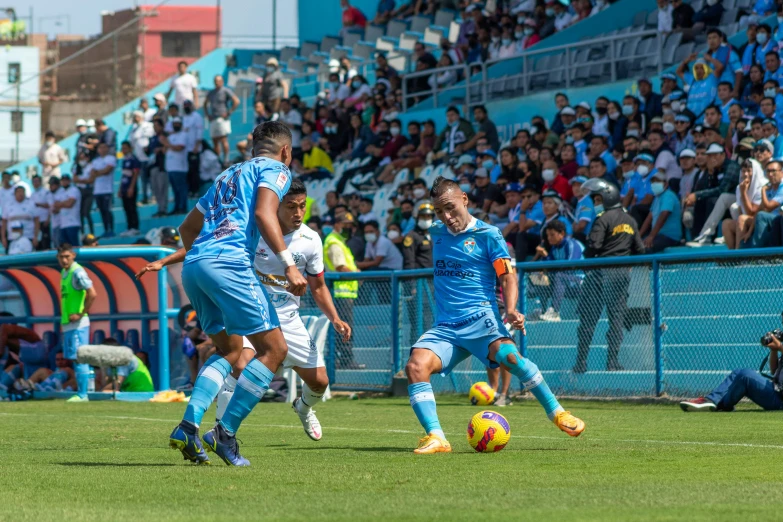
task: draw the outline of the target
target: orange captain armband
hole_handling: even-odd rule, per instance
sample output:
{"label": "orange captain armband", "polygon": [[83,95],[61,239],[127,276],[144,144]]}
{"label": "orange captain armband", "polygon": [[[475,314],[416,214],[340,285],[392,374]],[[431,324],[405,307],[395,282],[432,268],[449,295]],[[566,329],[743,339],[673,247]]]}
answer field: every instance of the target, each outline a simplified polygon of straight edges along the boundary
{"label": "orange captain armband", "polygon": [[498,277],[514,272],[513,266],[510,259],[506,258],[501,258],[493,262],[493,266],[495,270]]}

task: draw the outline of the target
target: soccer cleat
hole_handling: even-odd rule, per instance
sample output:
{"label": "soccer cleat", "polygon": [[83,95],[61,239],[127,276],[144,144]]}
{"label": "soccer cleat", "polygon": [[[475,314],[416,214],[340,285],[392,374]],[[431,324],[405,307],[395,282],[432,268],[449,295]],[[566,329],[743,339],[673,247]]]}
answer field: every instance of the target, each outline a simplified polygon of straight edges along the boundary
{"label": "soccer cleat", "polygon": [[[204,434],[202,438],[207,450],[213,452],[217,455],[229,466],[246,467],[250,466],[250,462],[239,453],[239,446],[235,436],[229,434],[225,429],[221,429],[219,422],[210,430]],[[225,440],[221,443],[221,437]]]}
{"label": "soccer cleat", "polygon": [[292,407],[299,417],[303,425],[304,431],[312,440],[317,441],[322,438],[322,429],[320,423],[315,414],[315,411],[311,409],[306,412],[300,412],[299,406],[302,402],[302,398],[297,398],[292,405]]}
{"label": "soccer cleat", "polygon": [[171,448],[180,450],[185,459],[198,464],[210,464],[209,459],[198,437],[198,433],[192,434],[185,432],[179,424],[171,434],[169,444]]}
{"label": "soccer cleat", "polygon": [[75,395],[70,398],[66,400],[66,402],[71,403],[78,403],[89,402],[89,401],[88,397],[80,397],[79,395]]}
{"label": "soccer cleat", "polygon": [[712,412],[717,410],[717,406],[713,403],[707,400],[703,397],[699,397],[699,398],[687,401],[680,402],[681,409],[685,412],[701,412],[708,411]]}
{"label": "soccer cleat", "polygon": [[451,452],[451,446],[447,440],[435,434],[432,433],[420,439],[418,447],[414,451],[415,454],[423,454],[446,453]]}
{"label": "soccer cleat", "polygon": [[555,311],[553,307],[549,307],[545,313],[541,315],[540,320],[547,322],[560,322],[561,318],[559,312]]}
{"label": "soccer cleat", "polygon": [[577,437],[585,430],[585,422],[574,416],[569,411],[560,411],[556,416],[553,422],[562,431],[573,437]]}
{"label": "soccer cleat", "polygon": [[502,394],[498,394],[497,398],[493,404],[496,406],[501,407],[511,406],[512,404],[511,400],[506,395]]}

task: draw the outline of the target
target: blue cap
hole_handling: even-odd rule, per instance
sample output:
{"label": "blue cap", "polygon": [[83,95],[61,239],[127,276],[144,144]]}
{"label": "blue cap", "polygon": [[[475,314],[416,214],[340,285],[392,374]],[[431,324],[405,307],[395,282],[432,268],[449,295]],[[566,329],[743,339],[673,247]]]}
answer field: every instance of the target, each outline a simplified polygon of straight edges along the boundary
{"label": "blue cap", "polygon": [[671,73],[665,73],[661,75],[661,80],[668,80],[677,81],[677,77],[675,74]]}
{"label": "blue cap", "polygon": [[497,158],[497,156],[496,152],[490,149],[487,150],[483,152],[477,153],[477,156],[490,156],[494,158]]}
{"label": "blue cap", "polygon": [[778,125],[775,119],[770,118],[766,118],[765,120],[764,118],[763,124],[770,124],[776,127],[778,127]]}
{"label": "blue cap", "polygon": [[523,188],[523,186],[518,183],[510,183],[512,184],[508,184],[504,190],[504,192],[514,192],[521,193]]}
{"label": "blue cap", "polygon": [[677,114],[679,115],[675,116],[675,121],[678,122],[686,122],[690,123],[691,121],[690,117],[685,114]]}
{"label": "blue cap", "polygon": [[652,155],[645,153],[641,153],[636,156],[635,161],[638,161],[643,160],[652,163],[655,161]]}
{"label": "blue cap", "polygon": [[580,183],[584,184],[584,183],[588,181],[588,178],[585,176],[583,176],[579,175],[581,176],[576,176],[570,180],[569,179],[569,184]]}
{"label": "blue cap", "polygon": [[541,197],[544,198],[553,198],[562,201],[562,196],[556,191],[552,189],[547,189],[549,190],[544,191]]}

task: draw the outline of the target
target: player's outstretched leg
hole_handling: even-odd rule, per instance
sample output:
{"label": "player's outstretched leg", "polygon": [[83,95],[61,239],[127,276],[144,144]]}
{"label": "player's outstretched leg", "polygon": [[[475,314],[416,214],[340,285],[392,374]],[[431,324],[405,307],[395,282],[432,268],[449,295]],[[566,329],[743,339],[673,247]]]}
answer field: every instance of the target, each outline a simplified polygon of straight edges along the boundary
{"label": "player's outstretched leg", "polygon": [[258,357],[250,361],[239,377],[234,394],[227,406],[221,419],[214,428],[204,435],[203,439],[209,449],[215,452],[227,465],[242,466],[249,466],[250,462],[241,456],[235,434],[242,422],[265,394],[273,377],[274,373],[286,357],[287,349],[281,330],[277,328],[247,336],[256,350]]}
{"label": "player's outstretched leg", "polygon": [[295,400],[292,406],[302,422],[305,433],[313,440],[319,441],[322,437],[322,430],[321,425],[312,408],[321,401],[329,383],[325,367],[309,368],[304,368],[294,367],[294,369],[304,381],[302,388],[302,395]]}
{"label": "player's outstretched leg", "polygon": [[575,437],[579,436],[585,429],[585,423],[581,420],[564,410],[544,380],[537,366],[531,361],[522,357],[516,347],[510,340],[503,339],[498,342],[499,346],[496,353],[496,361],[509,369],[511,373],[519,378],[525,388],[532,393],[544,408],[548,418],[554,422],[557,427],[569,435]]}
{"label": "player's outstretched leg", "polygon": [[237,382],[237,380],[247,365],[255,357],[255,351],[251,348],[245,346],[237,362],[233,366],[233,370],[231,374],[227,376],[217,396],[216,417],[216,423],[222,419],[228,404],[233,396]]}
{"label": "player's outstretched leg", "polygon": [[418,447],[413,451],[417,454],[430,454],[451,451],[451,447],[446,439],[438,418],[433,390],[429,381],[432,374],[440,368],[440,359],[430,350],[413,348],[411,356],[406,366],[406,372],[409,383],[408,388],[410,403],[418,420],[424,429],[426,434],[424,438],[420,439]]}

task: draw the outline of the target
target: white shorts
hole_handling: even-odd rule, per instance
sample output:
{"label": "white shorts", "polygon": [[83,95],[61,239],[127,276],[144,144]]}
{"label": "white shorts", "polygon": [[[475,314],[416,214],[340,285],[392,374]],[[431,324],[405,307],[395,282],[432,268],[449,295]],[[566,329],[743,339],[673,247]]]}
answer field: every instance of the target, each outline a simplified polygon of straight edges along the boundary
{"label": "white shorts", "polygon": [[[322,354],[318,350],[316,345],[302,321],[297,310],[292,311],[284,312],[280,311],[278,316],[281,329],[288,347],[288,353],[286,358],[283,363],[283,368],[287,369],[292,367],[307,368],[316,368],[325,366]],[[243,347],[253,349],[253,347],[249,340],[245,337],[243,340]]]}
{"label": "white shorts", "polygon": [[211,122],[209,128],[210,136],[212,139],[225,137],[230,135],[232,130],[230,120],[223,118],[217,118]]}

